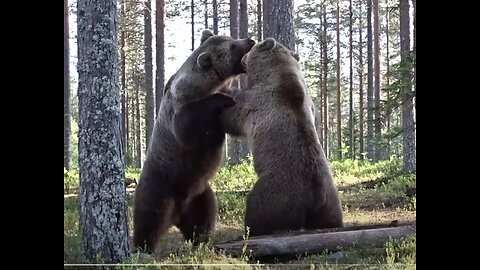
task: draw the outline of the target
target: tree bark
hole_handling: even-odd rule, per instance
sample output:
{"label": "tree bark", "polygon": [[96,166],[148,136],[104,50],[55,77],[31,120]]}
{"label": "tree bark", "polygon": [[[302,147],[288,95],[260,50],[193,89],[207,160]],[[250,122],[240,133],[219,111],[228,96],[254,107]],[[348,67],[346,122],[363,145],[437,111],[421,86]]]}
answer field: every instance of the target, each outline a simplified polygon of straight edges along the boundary
{"label": "tree bark", "polygon": [[403,129],[403,156],[404,170],[408,172],[416,172],[416,157],[415,134],[415,122],[413,112],[413,104],[412,81],[410,51],[409,4],[408,0],[400,0],[400,25],[401,47],[401,60],[403,68],[402,71],[402,99],[403,103],[402,107]]}
{"label": "tree bark", "polygon": [[254,237],[247,240],[233,241],[218,244],[214,245],[215,248],[233,256],[242,256],[245,246],[248,253],[256,258],[260,257],[276,255],[291,255],[309,253],[320,253],[326,250],[332,252],[340,249],[363,245],[378,245],[383,244],[391,239],[398,239],[410,235],[416,235],[416,224],[396,227],[389,227],[352,230],[343,230],[331,232],[324,232],[302,233],[298,235],[273,235]]}
{"label": "tree bark", "polygon": [[195,48],[194,43],[194,35],[195,35],[194,31],[195,27],[194,16],[194,0],[191,0],[191,51],[193,52]]}
{"label": "tree bark", "polygon": [[362,35],[363,31],[362,16],[362,5],[363,1],[361,0],[359,2],[359,127],[359,144],[360,160],[364,160],[364,154],[363,154],[365,150],[364,145],[364,96],[363,83],[364,75],[363,70],[364,72],[363,53],[363,42]]}
{"label": "tree bark", "polygon": [[380,87],[381,83],[380,78],[380,28],[379,7],[378,0],[373,0],[374,29],[374,54],[375,58],[374,67],[375,83],[374,87],[375,99],[375,152],[374,160],[378,162],[381,158],[381,127],[382,123],[380,113]]}
{"label": "tree bark", "polygon": [[247,0],[240,0],[239,3],[239,10],[240,12],[239,17],[240,29],[239,38],[248,38],[248,19],[247,8],[248,8],[247,4]]}
{"label": "tree bark", "polygon": [[257,0],[257,40],[259,43],[262,39],[262,0]]}
{"label": "tree bark", "polygon": [[294,7],[293,0],[275,1],[277,0],[264,0],[264,4],[263,11],[264,15],[263,28],[263,34],[264,38],[272,37],[273,38],[289,49],[293,51],[295,50],[295,38],[293,18],[294,12]]}
{"label": "tree bark", "polygon": [[71,152],[70,142],[71,134],[71,123],[70,116],[71,112],[70,107],[70,87],[69,64],[69,33],[68,12],[69,14],[68,0],[64,0],[64,167],[66,170],[70,170]]}
{"label": "tree bark", "polygon": [[336,71],[336,75],[337,79],[336,86],[337,94],[336,92],[337,110],[337,143],[338,159],[341,160],[342,158],[342,140],[341,117],[341,87],[340,58],[340,20],[339,16],[340,12],[339,1],[341,0],[337,0],[336,3],[337,7],[336,12],[336,29],[337,39],[336,44],[337,52]]}
{"label": "tree bark", "polygon": [[125,157],[128,150],[128,127],[127,129],[128,121],[128,110],[127,112],[128,93],[126,83],[126,52],[127,48],[125,23],[126,19],[126,0],[122,0],[121,11],[121,17],[122,23],[120,47],[121,65],[121,89],[122,97],[121,95],[122,118],[122,144],[124,155]]}
{"label": "tree bark", "polygon": [[145,72],[146,106],[146,147],[148,152],[148,149],[151,136],[153,132],[154,121],[155,117],[155,104],[153,86],[153,68],[152,45],[152,33],[151,10],[151,0],[146,0],[145,5],[144,11],[145,29]]}
{"label": "tree bark", "polygon": [[212,0],[213,12],[213,31],[214,35],[218,35],[218,7],[217,0]]}
{"label": "tree bark", "polygon": [[323,136],[324,140],[323,147],[327,158],[329,157],[328,134],[329,115],[328,112],[328,91],[327,87],[328,73],[328,59],[327,52],[328,54],[327,33],[327,28],[328,26],[327,21],[326,6],[324,2],[323,7],[323,33],[322,37],[323,59],[323,80],[322,78],[323,86]]}
{"label": "tree bark", "polygon": [[372,37],[373,39],[372,30],[372,0],[367,0],[367,159],[375,159],[374,152],[374,115],[373,85],[373,46]]}
{"label": "tree bark", "polygon": [[352,0],[350,0],[349,3],[349,55],[350,65],[349,70],[350,74],[349,79],[350,84],[349,87],[350,92],[349,93],[349,155],[351,159],[355,159],[355,151],[354,128],[354,115],[353,92],[353,13]]}
{"label": "tree bark", "polygon": [[78,68],[79,128],[80,204],[80,228],[83,255],[90,262],[97,262],[98,258],[107,263],[119,263],[129,255],[126,195],[124,177],[124,159],[121,144],[121,115],[119,101],[117,39],[117,26],[116,1],[101,1],[79,0],[77,8],[78,46]]}
{"label": "tree bark", "polygon": [[165,0],[156,0],[156,79],[155,84],[156,92],[155,96],[156,110],[155,109],[157,115],[159,110],[160,105],[163,95],[165,80],[165,62],[164,31],[165,24],[164,23],[164,16]]}
{"label": "tree bark", "polygon": [[236,39],[239,37],[238,24],[238,0],[230,0],[230,34],[232,38]]}
{"label": "tree bark", "polygon": [[[387,5],[386,14],[386,77],[386,86],[388,87],[390,84],[390,64],[389,57],[390,59],[389,44],[389,13],[388,0],[386,0],[386,7]],[[386,120],[387,124],[386,131],[388,133],[390,132],[391,124],[391,115],[392,109],[391,111],[390,106],[391,98],[390,91],[387,91],[387,101],[386,103],[388,104],[386,114]],[[387,145],[385,156],[386,159],[390,159],[389,158],[391,154],[391,141],[389,141]]]}

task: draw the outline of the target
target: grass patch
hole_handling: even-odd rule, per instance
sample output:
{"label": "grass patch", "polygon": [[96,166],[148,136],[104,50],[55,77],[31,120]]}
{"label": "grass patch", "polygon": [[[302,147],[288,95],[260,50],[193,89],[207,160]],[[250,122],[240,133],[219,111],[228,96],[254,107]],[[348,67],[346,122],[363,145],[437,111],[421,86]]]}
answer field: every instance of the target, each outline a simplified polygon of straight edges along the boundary
{"label": "grass patch", "polygon": [[[172,264],[195,264],[195,266],[176,266],[175,269],[204,269],[199,264],[226,264],[231,266],[209,266],[208,269],[276,269],[280,267],[291,269],[415,269],[416,257],[416,239],[412,237],[400,240],[392,240],[381,246],[361,246],[344,250],[334,253],[325,252],[321,254],[305,254],[291,258],[281,258],[268,262],[276,265],[261,266],[255,265],[258,261],[249,261],[247,257],[234,258],[214,251],[211,244],[241,238],[243,234],[243,225],[246,197],[256,181],[256,175],[250,162],[237,165],[222,167],[210,183],[216,194],[219,208],[216,228],[212,235],[210,242],[193,250],[189,243],[185,243],[179,230],[173,226],[160,241],[158,250],[149,260],[134,254],[123,263]],[[400,159],[387,160],[376,164],[349,160],[332,162],[332,171],[337,184],[344,211],[344,220],[346,225],[356,225],[387,222],[394,220],[404,221],[416,219],[416,195],[407,194],[406,187],[416,188],[416,175],[402,173]],[[64,196],[64,263],[80,263],[80,239],[78,234],[79,222],[79,202],[76,196]],[[64,184],[68,183],[70,189],[78,184],[78,172],[73,170],[64,173]],[[130,236],[133,228],[133,202],[130,196],[128,202],[128,221]],[[139,180],[140,170],[128,168],[125,177]],[[122,266],[118,269],[133,269],[133,267]],[[135,267],[135,269],[147,269],[147,267]]]}

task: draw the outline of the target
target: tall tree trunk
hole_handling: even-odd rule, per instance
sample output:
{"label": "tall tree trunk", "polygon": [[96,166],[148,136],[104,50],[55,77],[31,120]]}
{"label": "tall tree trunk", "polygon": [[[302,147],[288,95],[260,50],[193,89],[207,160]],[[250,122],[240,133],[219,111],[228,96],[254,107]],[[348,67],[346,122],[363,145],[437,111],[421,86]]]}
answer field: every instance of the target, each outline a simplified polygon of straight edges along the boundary
{"label": "tall tree trunk", "polygon": [[[141,87],[137,84],[135,88],[136,88],[135,96],[136,106],[136,153],[136,164],[137,168],[142,168],[143,163],[142,150],[142,131],[141,127],[140,98],[139,92]],[[135,77],[135,72],[134,74],[134,80],[137,81],[139,80]]]}
{"label": "tall tree trunk", "polygon": [[208,29],[208,1],[206,0],[204,0],[204,28],[207,29]]}
{"label": "tall tree trunk", "polygon": [[239,17],[240,29],[239,38],[248,38],[248,19],[247,8],[248,8],[247,4],[247,0],[240,0],[239,3],[239,10],[240,12]]}
{"label": "tall tree trunk", "polygon": [[380,78],[380,30],[379,7],[378,0],[373,0],[374,27],[374,55],[375,61],[374,68],[375,82],[374,86],[375,100],[375,155],[374,160],[377,161],[381,159],[381,125],[382,123],[380,113],[380,87],[381,83]]}
{"label": "tall tree trunk", "polygon": [[411,72],[410,51],[409,4],[408,0],[400,0],[400,25],[401,47],[401,60],[403,68],[402,77],[403,82],[402,85],[402,98],[403,103],[402,107],[403,129],[403,162],[405,171],[410,172],[416,171],[416,157],[415,134],[415,122],[413,112],[413,98],[411,85],[412,79]]}
{"label": "tall tree trunk", "polygon": [[368,80],[367,87],[367,155],[368,159],[374,159],[374,132],[373,128],[374,122],[373,114],[374,110],[373,93],[373,63],[372,28],[372,0],[367,0],[367,82]]}
{"label": "tall tree trunk", "polygon": [[[389,13],[388,0],[386,0],[386,7],[387,5],[386,14],[386,70],[386,86],[388,87],[390,84],[390,64],[389,57],[390,59],[389,46]],[[392,111],[390,107],[391,98],[390,91],[387,91],[387,103],[386,101],[387,107],[386,115],[387,129],[387,133],[391,132],[390,131],[391,125],[391,111]],[[388,159],[391,155],[391,139],[388,140],[385,156]]]}
{"label": "tall tree trunk", "polygon": [[[78,48],[78,74],[79,122],[80,210],[80,232],[82,240],[82,253],[89,262],[96,262],[98,258],[107,263],[117,263],[128,257],[130,252],[128,237],[126,194],[124,176],[124,159],[121,144],[121,116],[119,100],[117,44],[117,26],[116,1],[100,1],[78,0],[77,15],[78,34],[77,38]],[[95,27],[91,27],[92,21],[97,23]]]}
{"label": "tall tree trunk", "polygon": [[363,51],[363,42],[362,35],[363,31],[362,14],[362,0],[360,0],[359,3],[359,126],[360,124],[359,131],[359,144],[360,160],[364,160],[364,150],[365,152],[364,145],[364,97],[363,84],[364,74]]}
{"label": "tall tree trunk", "polygon": [[194,43],[194,37],[195,33],[194,32],[195,28],[195,24],[194,19],[195,19],[194,6],[194,0],[191,0],[191,51],[193,52],[195,48]]}
{"label": "tall tree trunk", "polygon": [[259,43],[262,39],[262,0],[257,0],[257,37]]}
{"label": "tall tree trunk", "polygon": [[[416,0],[412,0],[413,6],[413,53],[416,60]],[[413,67],[414,73],[413,84],[415,92],[415,100],[414,104],[415,110],[415,115],[416,113],[416,62],[415,60],[415,64]]]}
{"label": "tall tree trunk", "polygon": [[349,109],[349,155],[351,159],[355,159],[355,151],[354,128],[354,119],[353,96],[353,13],[352,0],[350,0],[349,3],[349,50],[350,70],[349,68],[350,74],[350,78]]}
{"label": "tall tree trunk", "polygon": [[[240,138],[234,138],[230,136],[228,141],[230,146],[229,149],[229,164],[238,164],[244,159],[246,159],[246,154],[243,154],[248,151],[244,150],[245,146]],[[235,38],[239,38],[239,27],[238,29],[239,19],[238,15],[239,4],[237,0],[230,0],[230,33],[231,37]],[[247,23],[248,17],[246,18],[241,15],[247,15],[243,14],[242,5],[243,0],[240,0],[240,7],[241,11],[240,14],[242,17],[240,19],[240,34],[244,37],[243,35],[248,35],[248,25]],[[237,87],[243,87],[240,81],[242,77],[246,78],[242,75],[239,80],[235,79],[231,83]],[[244,33],[247,32],[247,34]]]}
{"label": "tall tree trunk", "polygon": [[128,118],[127,106],[128,94],[126,84],[126,48],[127,50],[126,43],[126,32],[125,28],[126,28],[125,24],[126,16],[126,0],[122,0],[121,9],[121,17],[122,23],[120,47],[121,67],[121,91],[122,95],[121,97],[122,119],[122,145],[125,158],[128,150],[128,146],[127,145],[128,141],[127,124],[127,116]]}
{"label": "tall tree trunk", "polygon": [[323,147],[327,158],[329,157],[328,152],[329,154],[328,139],[328,126],[329,122],[328,105],[328,91],[327,87],[328,73],[328,58],[327,54],[328,50],[327,37],[327,26],[328,28],[327,20],[326,5],[324,2],[323,7],[323,13],[322,11],[323,19],[323,33],[322,37],[323,57],[323,98],[323,139],[324,137]]}
{"label": "tall tree trunk", "polygon": [[165,56],[164,37],[164,16],[165,0],[156,0],[156,80],[155,84],[156,90],[155,98],[156,106],[156,114],[158,114],[159,109],[161,101],[163,96],[165,75],[165,69],[164,60]]}
{"label": "tall tree trunk", "polygon": [[239,37],[238,28],[238,0],[230,0],[230,34],[232,38],[236,39]]}
{"label": "tall tree trunk", "polygon": [[68,0],[64,0],[64,168],[70,171],[70,165],[71,155],[70,148],[71,128],[70,113],[71,115],[70,104],[70,87],[69,64],[69,33],[68,12],[69,14]]}
{"label": "tall tree trunk", "polygon": [[294,7],[293,0],[275,1],[277,0],[264,0],[264,5],[263,9],[264,17],[263,34],[264,38],[272,37],[273,38],[292,51],[295,50],[295,38],[293,18],[294,12]]}
{"label": "tall tree trunk", "polygon": [[336,43],[337,53],[336,70],[337,80],[336,88],[337,92],[336,98],[337,104],[337,137],[338,157],[341,161],[342,157],[342,140],[341,117],[341,85],[340,62],[340,20],[339,16],[340,12],[339,1],[341,0],[337,0],[336,3],[337,7],[336,14],[336,29],[337,39]]}
{"label": "tall tree trunk", "polygon": [[214,35],[218,35],[218,7],[217,0],[212,0],[213,14],[213,31]]}
{"label": "tall tree trunk", "polygon": [[151,0],[146,0],[145,3],[144,13],[145,29],[145,36],[144,34],[145,42],[145,78],[146,100],[146,147],[148,152],[149,143],[153,130],[155,115],[155,104],[153,86],[153,73],[152,40],[152,33],[151,10]]}

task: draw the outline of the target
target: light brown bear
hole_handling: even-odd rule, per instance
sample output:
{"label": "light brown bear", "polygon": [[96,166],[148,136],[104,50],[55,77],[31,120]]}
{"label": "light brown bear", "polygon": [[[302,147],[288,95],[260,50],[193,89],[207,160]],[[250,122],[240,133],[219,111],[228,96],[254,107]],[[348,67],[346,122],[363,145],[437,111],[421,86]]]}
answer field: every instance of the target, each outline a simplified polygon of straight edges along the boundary
{"label": "light brown bear", "polygon": [[329,165],[319,141],[315,128],[312,107],[313,103],[307,92],[297,54],[289,50],[272,38],[268,38],[254,46],[242,60],[246,67],[248,79],[247,87],[238,91],[234,97],[236,105],[225,109],[220,118],[225,131],[235,136],[245,136],[252,150],[254,166],[258,179],[247,198],[245,226],[250,228],[250,236],[269,234],[291,230],[343,227],[342,206],[332,176]]}
{"label": "light brown bear", "polygon": [[213,191],[207,183],[221,165],[225,134],[220,125],[219,116],[224,108],[235,104],[232,98],[215,92],[233,76],[246,72],[240,60],[256,43],[250,39],[233,39],[227,36],[214,36],[208,31],[202,34],[202,43],[170,79],[166,86],[154,127],[153,133],[134,198],[134,250],[149,253],[154,252],[159,239],[171,226],[177,226],[186,240],[192,240],[195,246],[199,243],[201,235],[207,235],[214,228],[217,211],[217,204]]}

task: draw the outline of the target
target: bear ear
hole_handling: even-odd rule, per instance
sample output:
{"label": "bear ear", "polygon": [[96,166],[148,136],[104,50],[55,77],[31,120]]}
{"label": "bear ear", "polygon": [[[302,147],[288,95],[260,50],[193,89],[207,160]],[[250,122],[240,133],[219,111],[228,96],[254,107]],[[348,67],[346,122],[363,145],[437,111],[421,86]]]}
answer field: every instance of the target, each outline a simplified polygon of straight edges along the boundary
{"label": "bear ear", "polygon": [[204,29],[206,30],[203,30],[201,37],[200,44],[203,44],[206,40],[214,35],[209,29]]}
{"label": "bear ear", "polygon": [[197,58],[197,65],[203,69],[207,69],[208,68],[212,65],[212,61],[211,56],[208,52],[202,52]]}
{"label": "bear ear", "polygon": [[299,54],[295,52],[291,52],[291,54],[297,61],[301,60],[299,58]]}
{"label": "bear ear", "polygon": [[270,38],[265,39],[265,40],[258,44],[258,50],[261,51],[271,50],[275,47],[276,43],[275,39],[271,38]]}

